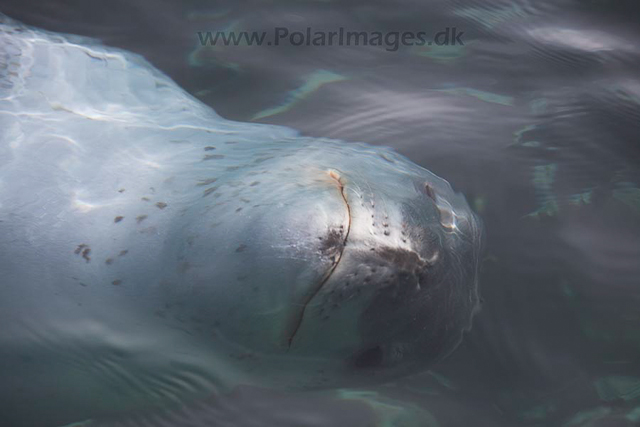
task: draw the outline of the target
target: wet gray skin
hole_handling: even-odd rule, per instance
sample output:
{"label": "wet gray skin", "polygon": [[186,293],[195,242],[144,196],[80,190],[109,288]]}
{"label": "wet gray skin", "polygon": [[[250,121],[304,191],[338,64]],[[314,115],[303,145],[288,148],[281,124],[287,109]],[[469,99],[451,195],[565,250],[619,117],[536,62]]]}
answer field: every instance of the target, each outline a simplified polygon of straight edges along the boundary
{"label": "wet gray skin", "polygon": [[455,349],[478,307],[477,273],[481,228],[463,197],[454,193],[447,182],[388,149],[301,136],[287,128],[225,121],[136,55],[102,46],[91,40],[33,30],[1,17],[0,32],[0,314],[0,399],[8,406],[8,418],[34,426],[46,417],[70,421],[184,400],[243,383],[288,389],[351,386],[383,382],[427,368]]}

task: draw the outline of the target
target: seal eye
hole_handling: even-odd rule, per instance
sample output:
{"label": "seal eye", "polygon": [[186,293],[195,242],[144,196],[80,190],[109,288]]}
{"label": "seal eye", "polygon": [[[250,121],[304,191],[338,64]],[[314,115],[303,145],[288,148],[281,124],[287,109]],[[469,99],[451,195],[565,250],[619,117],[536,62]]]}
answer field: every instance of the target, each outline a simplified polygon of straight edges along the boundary
{"label": "seal eye", "polygon": [[354,363],[355,368],[373,368],[377,367],[381,365],[383,361],[383,353],[382,349],[379,345],[363,351],[355,358]]}
{"label": "seal eye", "polygon": [[429,184],[425,184],[424,187],[425,192],[428,197],[429,197],[434,201],[436,201],[436,196],[435,191]]}

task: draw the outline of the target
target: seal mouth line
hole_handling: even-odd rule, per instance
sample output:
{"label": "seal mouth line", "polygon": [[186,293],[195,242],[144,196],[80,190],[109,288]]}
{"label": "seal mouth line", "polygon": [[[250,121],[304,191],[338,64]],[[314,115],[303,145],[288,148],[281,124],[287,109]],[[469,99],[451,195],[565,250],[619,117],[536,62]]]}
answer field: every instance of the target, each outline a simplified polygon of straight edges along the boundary
{"label": "seal mouth line", "polygon": [[295,325],[291,334],[288,339],[288,348],[290,348],[293,340],[303,321],[305,311],[310,301],[315,297],[330,278],[337,267],[341,259],[346,246],[350,231],[352,219],[350,206],[346,197],[344,184],[340,176],[337,171],[332,170],[327,174],[334,180],[337,185],[346,208],[347,212],[347,225],[345,235],[341,245],[331,267],[312,292],[307,297],[302,304],[302,308],[295,322]]}

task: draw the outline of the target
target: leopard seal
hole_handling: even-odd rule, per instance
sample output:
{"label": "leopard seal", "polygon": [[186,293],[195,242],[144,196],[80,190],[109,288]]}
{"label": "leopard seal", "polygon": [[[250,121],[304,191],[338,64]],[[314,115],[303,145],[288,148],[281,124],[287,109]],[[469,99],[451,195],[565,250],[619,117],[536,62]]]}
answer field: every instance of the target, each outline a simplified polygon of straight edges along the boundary
{"label": "leopard seal", "polygon": [[0,14],[0,323],[0,399],[3,403],[3,418],[15,426],[55,425],[181,402],[240,384],[256,384],[285,389],[311,389],[379,383],[428,368],[456,348],[478,308],[477,275],[481,236],[481,223],[463,198],[444,180],[389,149],[301,135],[289,128],[225,120],[137,55],[82,37],[52,33],[25,26]]}

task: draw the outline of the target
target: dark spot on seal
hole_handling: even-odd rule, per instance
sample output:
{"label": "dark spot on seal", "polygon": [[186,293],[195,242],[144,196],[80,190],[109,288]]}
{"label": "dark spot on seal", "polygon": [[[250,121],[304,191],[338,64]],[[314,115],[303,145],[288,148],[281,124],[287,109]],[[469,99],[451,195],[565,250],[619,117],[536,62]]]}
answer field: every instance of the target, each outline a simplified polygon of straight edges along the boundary
{"label": "dark spot on seal", "polygon": [[209,178],[211,179],[202,180],[201,179],[197,185],[198,186],[206,186],[211,184],[217,181],[217,178]]}
{"label": "dark spot on seal", "polygon": [[128,252],[128,250],[122,250],[119,254],[118,256],[123,256],[127,254]]}
{"label": "dark spot on seal", "polygon": [[203,191],[203,197],[205,197],[213,193],[220,187],[217,186],[213,186],[215,187],[211,187]]}
{"label": "dark spot on seal", "polygon": [[143,234],[155,234],[157,233],[157,229],[155,226],[151,226],[140,230],[139,232]]}
{"label": "dark spot on seal", "polygon": [[260,181],[255,181],[250,184],[251,187],[256,186],[260,184]]}
{"label": "dark spot on seal", "polygon": [[112,281],[112,284],[116,286],[118,286],[122,284],[122,280],[119,279],[117,280]]}
{"label": "dark spot on seal", "polygon": [[320,248],[320,252],[324,255],[328,257],[334,262],[337,256],[342,252],[345,242],[343,235],[343,231],[339,231],[334,228],[330,229],[325,237],[318,237],[322,242]]}
{"label": "dark spot on seal", "polygon": [[378,367],[382,364],[383,360],[383,352],[381,346],[376,346],[360,352],[354,359],[353,364],[356,368],[368,369],[366,368],[374,368]]}
{"label": "dark spot on seal", "polygon": [[235,252],[239,253],[244,251],[247,247],[247,245],[243,244],[242,244],[237,248],[236,248]]}
{"label": "dark spot on seal", "polygon": [[168,205],[167,203],[163,202],[158,202],[154,205],[160,209],[163,209],[167,207]]}
{"label": "dark spot on seal", "polygon": [[258,164],[274,158],[273,156],[269,156],[267,157],[263,157],[257,158],[252,162]]}
{"label": "dark spot on seal", "polygon": [[236,213],[241,211],[243,208],[241,207],[237,208],[235,211]]}
{"label": "dark spot on seal", "polygon": [[122,221],[124,218],[124,216],[117,216],[116,218],[115,216],[114,223],[118,223]]}
{"label": "dark spot on seal", "polygon": [[124,188],[122,188],[117,191],[120,193],[122,193],[126,191]]}
{"label": "dark spot on seal", "polygon": [[143,221],[149,217],[146,215],[140,215],[136,217],[136,222],[139,224]]}
{"label": "dark spot on seal", "polygon": [[141,200],[144,201],[148,201],[146,202],[150,201],[150,198],[146,197],[142,197]]}
{"label": "dark spot on seal", "polygon": [[216,147],[212,146],[206,146],[205,148],[204,146],[204,151],[211,151],[216,149]]}
{"label": "dark spot on seal", "polygon": [[105,263],[108,265],[114,264],[112,263],[114,262],[113,258],[110,258],[106,259]]}
{"label": "dark spot on seal", "polygon": [[88,287],[87,286],[85,283],[81,282],[79,282],[79,285],[84,287]]}
{"label": "dark spot on seal", "polygon": [[209,160],[222,159],[226,156],[218,154],[217,154],[208,154],[204,156],[202,160],[205,161]]}
{"label": "dark spot on seal", "polygon": [[81,244],[75,249],[74,254],[79,255],[81,254],[82,258],[86,260],[87,264],[91,260],[90,256],[91,250],[86,244]]}

